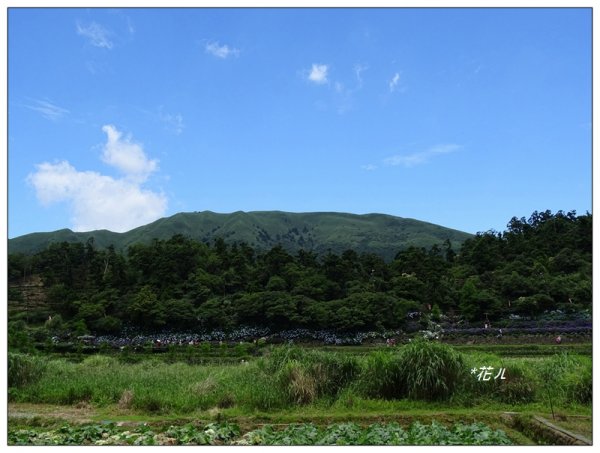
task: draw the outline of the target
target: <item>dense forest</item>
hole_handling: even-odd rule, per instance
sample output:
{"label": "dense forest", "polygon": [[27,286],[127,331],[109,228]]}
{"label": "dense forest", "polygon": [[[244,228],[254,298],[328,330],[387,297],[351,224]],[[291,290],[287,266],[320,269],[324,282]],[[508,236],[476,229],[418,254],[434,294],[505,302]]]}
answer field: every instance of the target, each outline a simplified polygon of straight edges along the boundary
{"label": "dense forest", "polygon": [[576,216],[575,212],[535,212],[528,218],[511,218],[504,232],[491,231],[479,233],[455,250],[449,240],[429,249],[412,247],[398,252],[393,260],[387,261],[377,255],[348,250],[340,254],[331,253],[319,254],[304,250],[291,254],[280,245],[260,253],[245,243],[226,243],[222,238],[207,244],[181,235],[147,244],[134,244],[121,254],[113,247],[97,248],[91,238],[85,243],[53,243],[46,249],[33,255],[13,254],[8,255],[9,299],[20,304],[28,304],[18,285],[32,275],[40,276],[44,284],[45,309],[27,313],[27,320],[32,324],[58,323],[78,332],[117,333],[125,326],[134,326],[143,330],[211,328],[229,329],[244,325],[283,329],[299,327],[350,331],[404,328],[412,312],[428,312],[434,317],[442,314],[459,317],[471,323],[507,318],[511,315],[534,317],[547,311],[559,309],[570,313],[592,308],[592,214]]}

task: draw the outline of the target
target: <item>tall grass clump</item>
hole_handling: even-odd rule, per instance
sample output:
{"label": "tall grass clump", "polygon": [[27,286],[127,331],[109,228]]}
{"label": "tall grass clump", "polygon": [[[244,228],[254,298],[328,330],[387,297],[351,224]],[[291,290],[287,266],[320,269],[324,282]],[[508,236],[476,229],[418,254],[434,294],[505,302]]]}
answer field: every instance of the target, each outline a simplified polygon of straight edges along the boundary
{"label": "tall grass clump", "polygon": [[262,364],[265,373],[274,377],[274,381],[287,396],[288,401],[297,404],[305,404],[310,403],[323,396],[335,396],[353,380],[359,374],[360,368],[357,359],[350,355],[303,349],[292,346],[274,348]]}
{"label": "tall grass clump", "polygon": [[536,383],[535,375],[529,366],[521,361],[514,360],[502,364],[505,369],[504,380],[501,379],[493,381],[494,391],[492,395],[494,398],[504,403],[515,404],[520,404],[529,403],[535,401],[538,387]]}
{"label": "tall grass clump", "polygon": [[[502,358],[494,354],[478,352],[465,354],[466,370],[475,369],[474,373],[469,375],[462,385],[458,398],[463,404],[470,405],[493,401],[511,404],[523,404],[533,402],[537,400],[540,386],[539,377],[530,360],[521,358]],[[482,372],[482,367],[491,367],[487,380],[477,378]]]}
{"label": "tall grass clump", "polygon": [[286,393],[274,382],[274,376],[265,372],[265,369],[257,363],[250,363],[247,365],[228,367],[224,372],[219,386],[217,390],[218,396],[216,406],[222,408],[227,407],[228,403],[249,410],[269,411],[279,409],[287,406],[288,404]]}
{"label": "tall grass clump", "polygon": [[[21,388],[15,397],[20,401],[25,402],[55,404],[74,404],[85,401],[100,407],[112,404],[120,404],[129,409],[157,412],[173,411],[186,412],[216,406],[221,392],[220,380],[225,367],[209,367],[191,366],[179,363],[167,364],[147,360],[138,364],[122,364],[113,357],[90,356],[78,364],[70,363],[63,359],[49,361],[46,370],[40,379]],[[203,391],[202,383],[212,377],[216,381],[215,388],[210,391]],[[125,392],[129,393],[126,401],[121,401]],[[211,387],[207,383],[204,387]]]}
{"label": "tall grass clump", "polygon": [[397,353],[385,350],[371,352],[363,361],[361,373],[356,385],[359,394],[371,398],[396,399],[406,396],[407,392],[406,385],[402,371],[399,354]]}
{"label": "tall grass clump", "polygon": [[26,354],[14,353],[8,352],[8,386],[19,388],[32,384],[39,380],[43,375],[46,369],[47,361],[43,358]]}
{"label": "tall grass clump", "polygon": [[538,374],[540,382],[541,396],[547,400],[550,404],[552,409],[555,404],[570,404],[574,402],[585,404],[591,403],[592,399],[592,382],[591,378],[592,370],[592,362],[590,358],[578,356],[563,352],[543,361],[539,363],[536,370]]}
{"label": "tall grass clump", "polygon": [[468,374],[462,355],[449,346],[435,342],[423,340],[417,340],[403,347],[400,352],[398,363],[401,375],[401,382],[405,386],[408,398],[431,401],[448,399],[459,386],[459,384],[467,378]]}
{"label": "tall grass clump", "polygon": [[578,372],[571,372],[565,379],[565,396],[571,401],[575,401],[582,404],[592,404],[593,394],[592,387],[593,387],[592,364],[590,360],[589,363],[585,364],[583,369]]}

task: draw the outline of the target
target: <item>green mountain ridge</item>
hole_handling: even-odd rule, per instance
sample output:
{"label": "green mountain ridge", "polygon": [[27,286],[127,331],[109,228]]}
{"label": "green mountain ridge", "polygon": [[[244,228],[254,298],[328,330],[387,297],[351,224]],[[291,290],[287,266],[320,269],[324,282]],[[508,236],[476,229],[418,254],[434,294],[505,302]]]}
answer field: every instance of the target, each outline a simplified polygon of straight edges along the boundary
{"label": "green mountain ridge", "polygon": [[224,213],[204,212],[185,212],[166,217],[122,233],[100,230],[85,232],[74,232],[69,229],[63,229],[52,232],[27,234],[8,240],[8,252],[31,254],[43,249],[53,242],[85,242],[91,237],[97,247],[103,248],[113,245],[118,251],[136,243],[149,243],[154,239],[167,239],[178,233],[199,241],[211,242],[218,237],[228,242],[244,242],[258,250],[267,250],[279,244],[292,253],[302,249],[323,253],[330,251],[339,254],[348,249],[377,254],[390,261],[397,252],[412,246],[429,248],[436,244],[441,245],[445,240],[450,240],[454,249],[460,249],[460,244],[473,235],[467,233],[414,219],[397,217],[385,214],[355,214],[332,212],[295,213],[278,211],[261,211]]}

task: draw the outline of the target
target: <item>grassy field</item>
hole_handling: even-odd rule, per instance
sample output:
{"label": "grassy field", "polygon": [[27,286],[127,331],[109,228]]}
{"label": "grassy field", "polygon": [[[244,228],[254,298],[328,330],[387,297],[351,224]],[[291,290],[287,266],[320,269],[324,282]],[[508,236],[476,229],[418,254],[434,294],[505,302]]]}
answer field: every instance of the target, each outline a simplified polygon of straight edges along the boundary
{"label": "grassy field", "polygon": [[[415,421],[429,426],[424,432],[430,429],[456,443],[453,432],[479,428],[455,428],[457,423],[467,426],[482,422],[493,432],[502,428],[513,444],[536,443],[502,418],[504,412],[515,412],[525,416],[543,414],[582,433],[591,433],[591,357],[585,344],[557,353],[549,347],[500,348],[483,351],[472,348],[457,348],[435,343],[418,342],[394,348],[306,348],[282,346],[265,349],[261,357],[237,360],[230,364],[188,364],[189,354],[148,354],[140,360],[120,360],[119,355],[100,355],[72,358],[9,354],[9,430],[53,430],[57,424],[78,420],[151,423],[155,432],[168,428],[165,423],[180,427],[194,420],[235,423],[242,430],[236,439],[264,425],[314,424],[319,428],[294,431],[294,435],[324,439],[328,430],[343,429],[336,425],[352,422],[361,427],[347,427],[349,439],[392,437],[402,443],[421,428],[411,428]],[[476,379],[483,367],[492,367],[487,381]],[[65,415],[77,410],[89,412],[87,417]],[[399,423],[400,430],[395,425],[369,428],[374,423]],[[432,421],[443,424],[444,428],[431,428]]]}

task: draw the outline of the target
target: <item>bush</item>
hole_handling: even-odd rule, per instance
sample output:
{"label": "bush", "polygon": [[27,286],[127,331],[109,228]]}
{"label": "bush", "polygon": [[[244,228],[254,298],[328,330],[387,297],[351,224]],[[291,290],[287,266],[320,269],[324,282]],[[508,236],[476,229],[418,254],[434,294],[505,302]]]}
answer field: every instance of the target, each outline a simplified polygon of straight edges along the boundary
{"label": "bush", "polygon": [[8,350],[15,352],[21,352],[26,353],[31,352],[35,352],[35,347],[26,324],[23,320],[9,322],[7,327],[8,333]]}
{"label": "bush", "polygon": [[46,368],[47,364],[46,360],[39,357],[25,354],[8,353],[8,387],[22,387],[36,382],[41,378]]}

